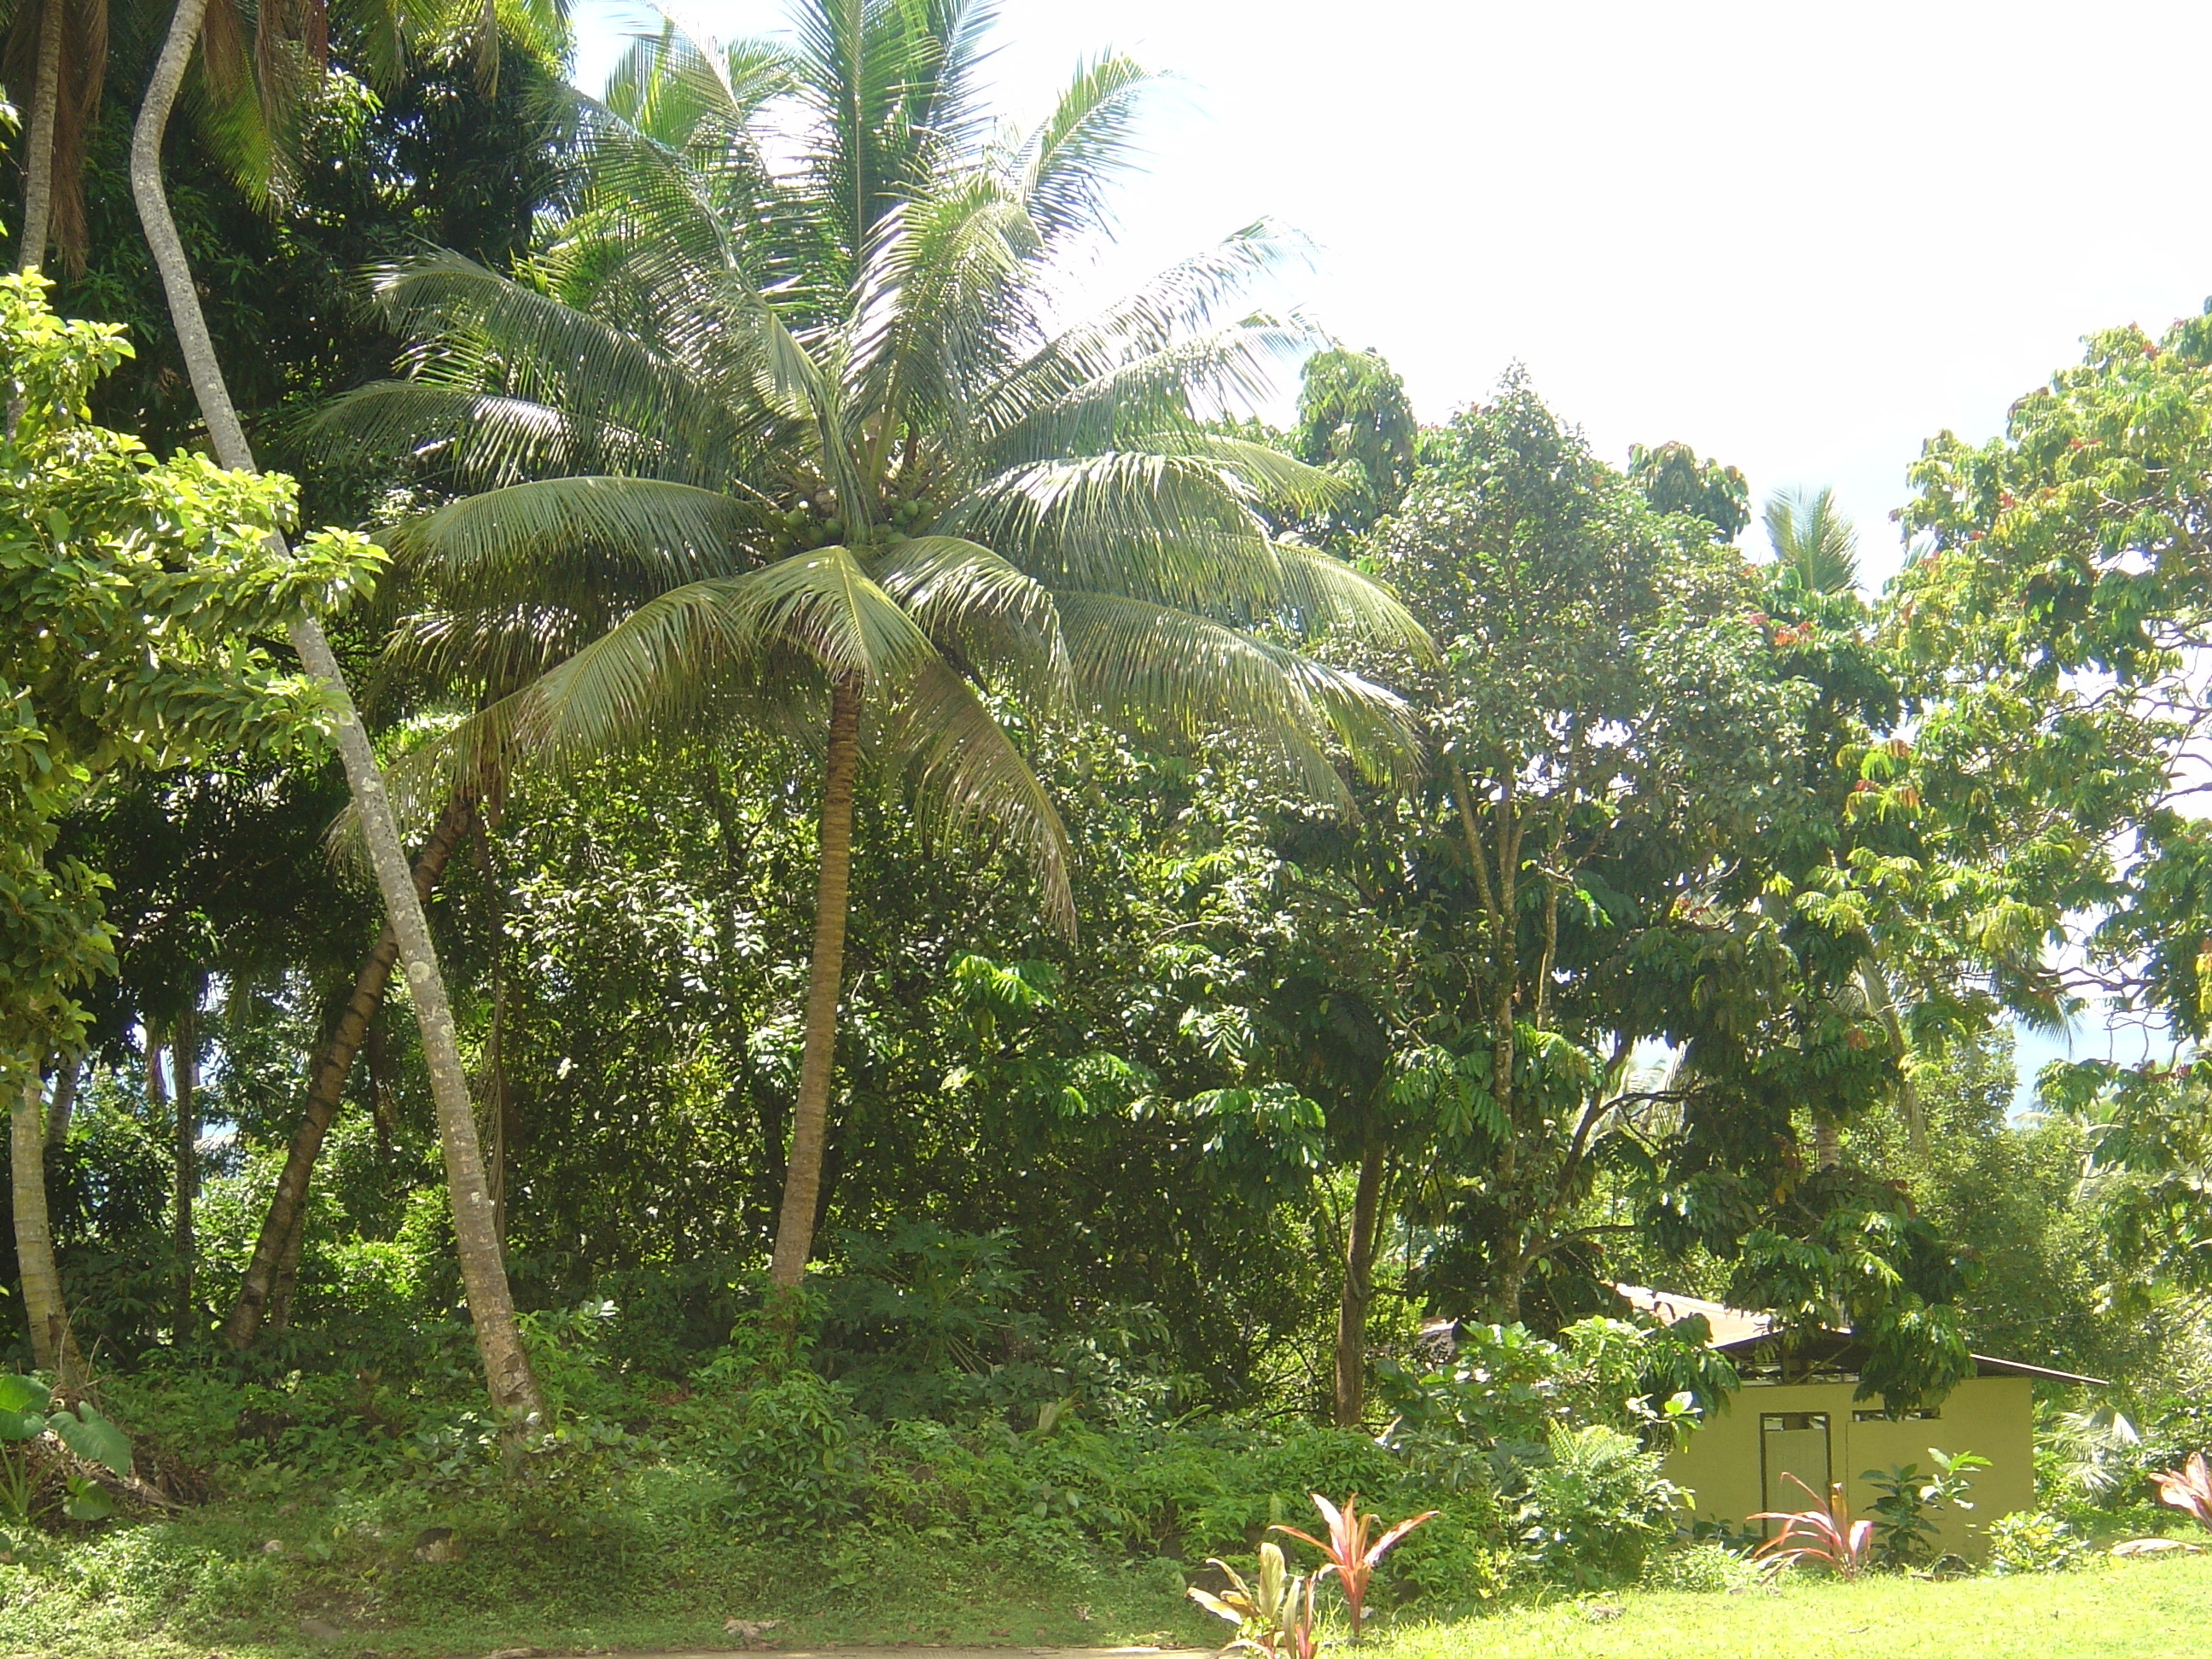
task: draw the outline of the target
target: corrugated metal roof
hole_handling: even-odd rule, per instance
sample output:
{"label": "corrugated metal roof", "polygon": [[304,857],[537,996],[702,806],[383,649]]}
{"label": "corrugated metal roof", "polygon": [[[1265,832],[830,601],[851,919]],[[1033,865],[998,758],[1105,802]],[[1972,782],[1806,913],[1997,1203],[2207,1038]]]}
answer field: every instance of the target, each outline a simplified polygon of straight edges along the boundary
{"label": "corrugated metal roof", "polygon": [[1722,1349],[1767,1338],[1778,1328],[1772,1315],[1731,1308],[1715,1301],[1634,1285],[1617,1284],[1612,1288],[1639,1311],[1670,1324],[1696,1314],[1705,1317],[1711,1333],[1710,1346]]}
{"label": "corrugated metal roof", "polygon": [[[1736,1309],[1704,1298],[1634,1285],[1615,1284],[1613,1291],[1639,1311],[1670,1323],[1696,1314],[1705,1317],[1711,1334],[1708,1346],[1723,1351],[1750,1346],[1773,1335],[1780,1325],[1773,1315]],[[1984,1374],[2014,1375],[2100,1387],[2109,1386],[2107,1380],[1977,1353],[1972,1356]],[[1832,1330],[1831,1334],[1849,1341],[1850,1333]]]}

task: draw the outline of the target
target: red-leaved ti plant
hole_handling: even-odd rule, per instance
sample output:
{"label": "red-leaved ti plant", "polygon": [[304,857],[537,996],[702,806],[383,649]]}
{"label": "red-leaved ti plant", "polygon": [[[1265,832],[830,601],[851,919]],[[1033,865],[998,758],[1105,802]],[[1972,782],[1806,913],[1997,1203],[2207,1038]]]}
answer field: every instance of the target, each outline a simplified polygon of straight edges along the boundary
{"label": "red-leaved ti plant", "polygon": [[1309,1494],[1329,1525],[1328,1542],[1285,1524],[1271,1528],[1320,1549],[1328,1559],[1322,1572],[1334,1572],[1339,1579],[1346,1605],[1350,1633],[1355,1641],[1359,1636],[1364,1616],[1364,1604],[1373,1569],[1381,1558],[1413,1528],[1439,1513],[1434,1510],[1401,1520],[1370,1545],[1368,1537],[1378,1517],[1372,1512],[1358,1512],[1355,1491],[1340,1510],[1319,1492]]}
{"label": "red-leaved ti plant", "polygon": [[1843,1578],[1855,1578],[1865,1567],[1873,1534],[1872,1522],[1851,1520],[1839,1486],[1832,1486],[1826,1504],[1801,1479],[1786,1472],[1784,1477],[1799,1486],[1812,1501],[1812,1506],[1797,1512],[1759,1512],[1748,1516],[1749,1521],[1782,1521],[1783,1530],[1753,1551],[1753,1558],[1776,1571],[1808,1559],[1822,1562]]}
{"label": "red-leaved ti plant", "polygon": [[2209,1529],[2212,1529],[2212,1466],[2209,1466],[2205,1452],[2198,1451],[2179,1468],[2154,1473],[2149,1477],[2162,1503],[2183,1510]]}

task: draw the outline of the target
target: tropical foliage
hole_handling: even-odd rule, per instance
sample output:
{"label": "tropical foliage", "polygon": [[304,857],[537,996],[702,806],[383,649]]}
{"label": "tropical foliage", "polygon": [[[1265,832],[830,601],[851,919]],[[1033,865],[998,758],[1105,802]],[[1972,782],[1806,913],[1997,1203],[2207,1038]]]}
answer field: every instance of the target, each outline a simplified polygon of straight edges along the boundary
{"label": "tropical foliage", "polygon": [[[1676,439],[1608,458],[1520,371],[1427,424],[1390,364],[1258,302],[1293,273],[1294,235],[1248,225],[1087,316],[1073,301],[1139,154],[1152,74],[1115,53],[1085,60],[1025,129],[989,105],[990,9],[969,0],[801,0],[777,35],[720,44],[670,23],[636,40],[596,97],[565,89],[565,25],[533,8],[110,7],[23,0],[5,62],[34,274],[0,280],[0,1085],[9,1091],[14,1297],[0,1305],[0,1480],[18,1644],[114,1642],[121,1607],[172,1595],[178,1641],[244,1651],[267,1604],[466,1648],[452,1607],[540,1599],[562,1642],[616,1601],[640,1642],[697,1644],[868,1600],[964,1619],[1016,1583],[1056,1610],[1020,1636],[1195,1635],[1210,1609],[1249,1647],[1309,1659],[1332,1626],[1492,1607],[1529,1589],[1729,1588],[1763,1565],[1934,1570],[1938,1511],[1968,1508],[1969,1455],[1878,1472],[1864,1518],[1832,1492],[1695,1541],[1665,1461],[1752,1380],[1849,1373],[1869,1415],[1929,1410],[1989,1352],[2112,1379],[2100,1394],[2041,1382],[2037,1505],[1990,1526],[2001,1569],[2037,1574],[2212,1509],[2212,1115],[2192,1047],[2212,1028],[2212,910],[2198,792],[2212,473],[2212,316],[2100,334],[1985,443],[1931,440],[1899,512],[1909,554],[1889,580],[1826,489],[1755,501],[1741,471]],[[1663,1285],[1775,1318],[1741,1367],[1620,1287]],[[2144,1024],[2149,1057],[2015,1071],[2019,1036],[2113,1018]],[[792,1601],[696,1630],[702,1581]]]}

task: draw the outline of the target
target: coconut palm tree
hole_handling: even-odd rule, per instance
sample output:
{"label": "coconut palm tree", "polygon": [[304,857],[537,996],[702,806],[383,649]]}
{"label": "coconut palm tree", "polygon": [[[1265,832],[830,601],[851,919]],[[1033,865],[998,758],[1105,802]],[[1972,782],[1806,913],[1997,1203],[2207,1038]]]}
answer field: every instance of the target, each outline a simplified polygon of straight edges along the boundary
{"label": "coconut palm tree", "polygon": [[[446,988],[382,774],[337,661],[318,620],[303,609],[289,624],[290,641],[309,674],[322,684],[331,707],[337,744],[369,856],[416,1011],[439,1125],[462,1281],[494,1403],[520,1413],[543,1413],[542,1398],[518,1328],[494,1218],[469,1091]],[[225,467],[254,471],[256,464],[216,354],[185,253],[167,203],[161,170],[161,144],[182,83],[209,15],[210,0],[178,0],[134,130],[130,163],[131,189],[164,289],[181,350],[216,459]]]}
{"label": "coconut palm tree", "polygon": [[557,763],[676,732],[744,724],[805,735],[821,758],[818,885],[800,1072],[771,1280],[796,1286],[811,1253],[832,1072],[848,903],[853,790],[864,757],[898,769],[932,830],[1005,838],[1027,854],[1054,921],[1073,926],[1066,837],[1050,799],[1012,738],[1008,719],[1097,718],[1157,746],[1233,736],[1257,744],[1310,793],[1344,803],[1331,742],[1368,769],[1388,768],[1413,744],[1395,696],[1297,649],[1298,634],[1334,629],[1425,650],[1421,629],[1385,590],[1315,550],[1270,540],[1259,507],[1317,507],[1336,488],[1322,473],[1207,428],[1208,410],[1261,386],[1269,358],[1303,348],[1297,329],[1214,319],[1284,248],[1263,226],[1185,263],[1093,319],[1064,324],[1056,314],[1070,255],[1107,230],[1105,190],[1127,161],[1144,73],[1115,56],[1086,63],[1038,128],[1018,136],[992,122],[975,98],[988,8],[969,0],[805,0],[787,42],[712,46],[671,28],[637,44],[592,114],[592,183],[560,244],[518,280],[438,254],[383,272],[376,295],[415,349],[416,377],[362,389],[327,413],[327,429],[370,447],[415,453],[458,498],[389,537],[399,568],[434,599],[399,645],[441,666],[537,653],[554,665],[461,728],[445,752],[463,765],[489,751]]}
{"label": "coconut palm tree", "polygon": [[1835,507],[1832,489],[1824,487],[1816,492],[1785,491],[1769,498],[1762,516],[1778,562],[1796,571],[1808,592],[1817,595],[1844,593],[1856,589],[1858,578],[1856,529]]}

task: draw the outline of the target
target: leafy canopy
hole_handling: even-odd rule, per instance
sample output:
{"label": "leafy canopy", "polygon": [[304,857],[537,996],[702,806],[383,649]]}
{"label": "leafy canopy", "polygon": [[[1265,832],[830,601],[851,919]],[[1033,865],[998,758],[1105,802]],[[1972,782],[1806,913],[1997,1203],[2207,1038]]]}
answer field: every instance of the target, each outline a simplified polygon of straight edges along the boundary
{"label": "leafy canopy", "polygon": [[325,610],[362,586],[378,561],[359,537],[322,532],[289,554],[272,534],[290,518],[291,482],[228,472],[190,452],[157,462],[135,439],[88,424],[84,407],[94,380],[129,351],[118,328],[53,317],[37,277],[0,278],[0,353],[23,414],[0,450],[0,1061],[23,1066],[79,1042],[82,1014],[71,994],[109,963],[110,943],[97,898],[102,878],[78,860],[50,857],[58,822],[121,769],[177,768],[235,747],[291,750],[319,735],[324,704],[302,675],[281,667],[256,636],[276,635],[302,605]]}

